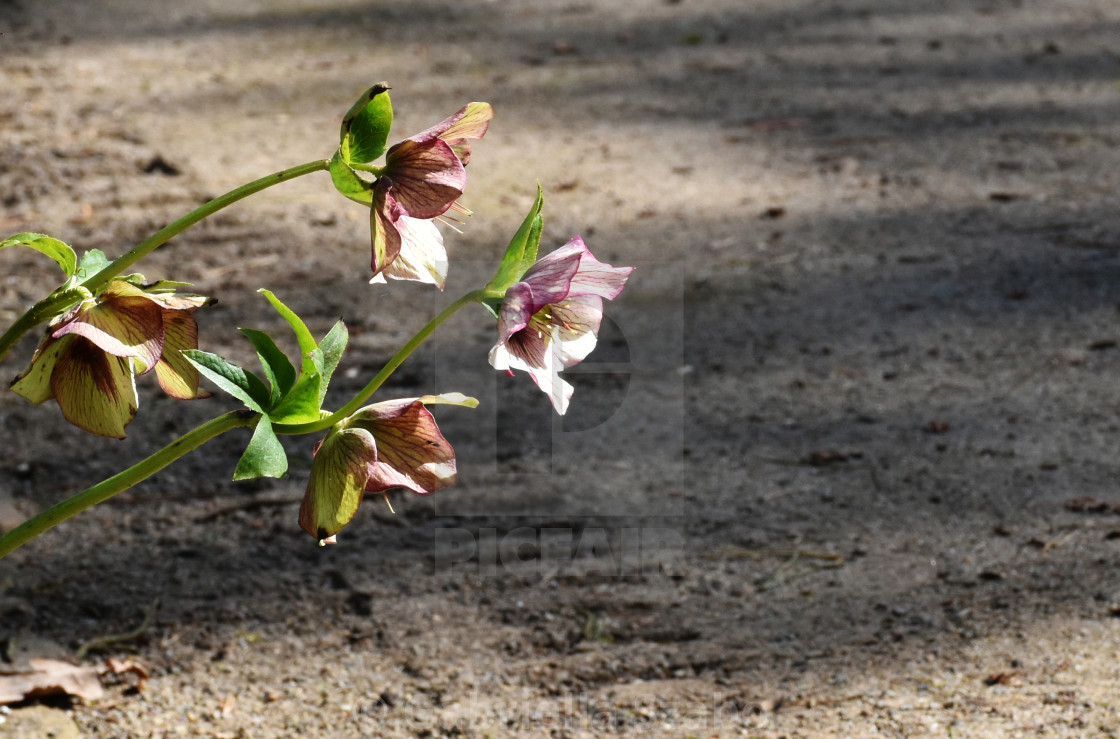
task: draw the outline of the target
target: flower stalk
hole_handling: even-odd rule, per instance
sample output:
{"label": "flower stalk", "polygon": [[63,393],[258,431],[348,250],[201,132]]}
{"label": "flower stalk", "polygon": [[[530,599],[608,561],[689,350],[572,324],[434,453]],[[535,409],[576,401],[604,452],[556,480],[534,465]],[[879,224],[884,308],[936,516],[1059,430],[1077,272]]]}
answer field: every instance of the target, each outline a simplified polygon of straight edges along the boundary
{"label": "flower stalk", "polygon": [[260,418],[259,414],[243,411],[232,411],[217,417],[197,427],[142,461],[103,481],[59,503],[27,521],[0,537],[0,559],[29,541],[79,513],[106,500],[146,479],[216,437],[234,429],[254,426]]}

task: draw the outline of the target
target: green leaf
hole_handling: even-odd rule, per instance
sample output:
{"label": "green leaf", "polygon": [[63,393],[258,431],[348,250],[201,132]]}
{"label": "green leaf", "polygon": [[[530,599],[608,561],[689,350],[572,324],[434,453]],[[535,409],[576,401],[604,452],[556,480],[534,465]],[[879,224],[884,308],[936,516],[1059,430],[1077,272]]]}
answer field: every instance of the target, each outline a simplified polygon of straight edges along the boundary
{"label": "green leaf", "polygon": [[199,350],[185,350],[181,353],[198,369],[200,373],[224,391],[243,402],[249,408],[260,413],[266,413],[271,401],[271,393],[262,380],[253,374],[217,355]]}
{"label": "green leaf", "polygon": [[384,83],[378,83],[365,92],[346,114],[342,120],[340,136],[340,151],[343,159],[348,163],[364,163],[372,161],[384,153],[393,117],[391,102],[388,92],[390,88]]}
{"label": "green leaf", "polygon": [[289,308],[270,291],[266,289],[261,289],[257,291],[264,295],[285,320],[289,323],[295,334],[301,350],[302,362],[300,374],[301,378],[317,373],[317,369],[310,355],[317,347],[315,340],[305,324],[294,311]]}
{"label": "green leaf", "polygon": [[286,474],[288,467],[286,454],[267,416],[261,416],[251,439],[234,472],[233,480],[242,480],[263,477],[279,478]]}
{"label": "green leaf", "polygon": [[296,380],[296,371],[287,357],[277,346],[274,340],[267,334],[261,331],[245,328],[239,328],[239,330],[253,345],[271,388],[271,406],[275,406],[293,386]]}
{"label": "green leaf", "polygon": [[83,280],[93,276],[110,264],[110,261],[102,251],[97,249],[90,249],[83,254],[80,260],[75,274]]}
{"label": "green leaf", "polygon": [[321,396],[320,390],[321,378],[318,373],[302,376],[296,384],[268,415],[277,423],[304,423],[316,421],[320,418]]}
{"label": "green leaf", "polygon": [[63,242],[43,234],[35,233],[21,233],[0,242],[0,249],[15,246],[24,246],[35,250],[53,259],[62,269],[68,278],[74,276],[77,268],[77,256],[71,247]]}
{"label": "green leaf", "polygon": [[373,200],[372,191],[372,184],[359,176],[345,161],[340,147],[330,162],[329,170],[333,183],[338,191],[347,198],[367,206],[372,205]]}
{"label": "green leaf", "polygon": [[536,260],[543,227],[543,218],[541,214],[543,207],[543,193],[539,183],[537,197],[525,219],[508,246],[498,270],[486,289],[499,292],[503,292],[520,279],[520,278]]}
{"label": "green leaf", "polygon": [[323,403],[331,378],[340,361],[348,342],[348,330],[340,319],[328,333],[311,356],[318,370],[321,379],[319,387],[319,407]]}

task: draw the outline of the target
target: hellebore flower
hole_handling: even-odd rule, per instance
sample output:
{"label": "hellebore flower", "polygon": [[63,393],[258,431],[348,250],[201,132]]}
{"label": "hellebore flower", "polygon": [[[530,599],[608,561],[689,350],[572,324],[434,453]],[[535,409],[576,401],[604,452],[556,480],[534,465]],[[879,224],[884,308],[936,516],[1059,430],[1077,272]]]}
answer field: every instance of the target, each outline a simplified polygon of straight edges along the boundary
{"label": "hellebore flower", "polygon": [[208,396],[199,389],[199,374],[179,351],[197,348],[197,324],[192,314],[199,307],[209,302],[208,298],[147,291],[125,280],[112,280],[101,294],[87,299],[53,321],[47,335],[34,354],[30,366],[12,382],[11,389],[36,405],[54,397],[68,422],[94,434],[122,439],[138,408],[134,376],[154,370],[160,385],[167,394],[182,400]]}
{"label": "hellebore flower", "polygon": [[431,220],[454,208],[466,214],[470,213],[456,202],[463,193],[466,182],[465,166],[471,157],[469,139],[479,139],[486,133],[493,111],[488,103],[473,102],[437,125],[389,148],[386,154],[386,162],[373,186],[373,199],[371,217],[373,282],[385,282],[385,277],[423,282],[443,288],[447,270],[447,258],[441,235]]}
{"label": "hellebore flower", "polygon": [[478,403],[473,399],[455,394],[386,401],[365,407],[333,427],[324,440],[316,448],[309,481],[299,514],[300,527],[324,543],[333,543],[333,536],[352,520],[366,492],[378,493],[394,488],[404,488],[426,495],[456,482],[456,463],[453,449],[440,432],[433,416],[425,407],[425,403],[446,403],[471,406]]}
{"label": "hellebore flower", "polygon": [[594,349],[603,312],[602,299],[615,299],[621,292],[634,267],[615,267],[597,260],[578,235],[562,247],[542,258],[529,268],[518,282],[509,288],[498,311],[499,340],[489,353],[490,365],[511,375],[515,369],[527,371],[540,389],[547,394],[558,414],[564,414],[573,391],[573,387],[559,376],[560,371],[579,363]]}

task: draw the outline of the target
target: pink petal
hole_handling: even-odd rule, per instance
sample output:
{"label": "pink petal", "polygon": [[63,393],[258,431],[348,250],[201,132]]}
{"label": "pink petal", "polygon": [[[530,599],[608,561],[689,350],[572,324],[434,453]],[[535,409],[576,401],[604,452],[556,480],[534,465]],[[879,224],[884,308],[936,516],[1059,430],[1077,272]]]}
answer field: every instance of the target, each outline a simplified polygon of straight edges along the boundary
{"label": "pink petal", "polygon": [[88,340],[77,338],[59,359],[51,376],[51,387],[58,405],[69,422],[91,433],[114,438],[125,438],[125,428],[135,415],[138,406],[131,358],[108,354]]}
{"label": "pink petal", "polygon": [[525,328],[534,312],[532,305],[533,291],[528,284],[521,282],[508,288],[499,311],[498,324],[499,344],[505,343],[511,336]]}
{"label": "pink petal", "polygon": [[368,406],[351,417],[349,424],[369,430],[377,442],[377,460],[370,470],[371,474],[366,487],[366,492],[379,492],[395,487],[403,487],[421,494],[430,493],[455,483],[456,469],[454,452],[439,430],[434,418],[421,401],[413,399],[380,403]]}
{"label": "pink petal", "polygon": [[394,196],[409,215],[416,218],[432,218],[443,213],[462,195],[466,182],[466,174],[463,165],[448,144],[437,139],[421,143],[407,140],[395,145],[388,151],[383,176],[391,180],[394,190]]}
{"label": "pink petal", "polygon": [[371,231],[372,247],[371,268],[376,278],[396,259],[400,252],[402,242],[397,223],[403,215],[403,210],[390,193],[392,182],[382,178],[375,185],[371,210]]}
{"label": "pink petal", "polygon": [[602,298],[592,295],[570,298],[560,304],[549,306],[554,332],[554,339],[551,349],[555,354],[557,363],[567,369],[585,359],[595,347],[603,313]]}
{"label": "pink petal", "polygon": [[489,122],[493,116],[493,109],[488,103],[472,102],[442,122],[414,136],[409,140],[423,142],[438,138],[449,144],[464,166],[470,161],[470,147],[466,140],[482,138],[488,129]]}

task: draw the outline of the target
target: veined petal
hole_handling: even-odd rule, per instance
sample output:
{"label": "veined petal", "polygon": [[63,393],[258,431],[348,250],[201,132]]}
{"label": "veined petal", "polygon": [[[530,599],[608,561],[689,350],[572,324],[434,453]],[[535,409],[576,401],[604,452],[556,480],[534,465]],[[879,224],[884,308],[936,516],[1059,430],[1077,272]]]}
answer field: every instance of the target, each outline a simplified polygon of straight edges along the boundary
{"label": "veined petal", "polygon": [[456,466],[454,452],[439,430],[433,416],[418,399],[383,402],[368,406],[352,416],[349,423],[368,430],[375,436],[377,447],[377,458],[366,486],[367,492],[379,492],[395,487],[403,487],[421,494],[430,493],[453,484],[456,480]]}
{"label": "veined petal", "polygon": [[95,434],[115,438],[125,438],[124,429],[135,415],[138,405],[131,358],[108,354],[88,340],[76,337],[65,353],[61,355],[51,376],[51,385],[54,397],[67,420],[78,427]]}
{"label": "veined petal", "polygon": [[533,304],[533,290],[528,284],[521,282],[513,285],[507,289],[499,310],[498,321],[498,328],[499,344],[504,344],[512,336],[526,327],[535,311]]}
{"label": "veined petal", "polygon": [[136,357],[144,373],[154,368],[162,351],[163,341],[163,309],[138,288],[121,280],[113,280],[95,304],[82,311],[72,320],[57,327],[51,335],[56,338],[70,334],[76,334],[84,337],[105,351],[118,357]]}
{"label": "veined petal", "polygon": [[465,140],[482,138],[488,129],[489,122],[493,117],[493,110],[489,103],[481,102],[472,102],[465,106],[450,117],[430,128],[412,137],[412,141],[423,142],[438,138],[448,143],[455,151],[464,165],[468,163],[471,151]]}
{"label": "veined petal", "polygon": [[[552,336],[538,336],[536,332],[523,331],[516,335],[507,345],[509,352],[506,358],[508,369],[520,369],[527,372],[536,384],[547,396],[558,414],[563,415],[566,411],[574,390],[572,385],[559,376],[563,367],[559,360],[559,355],[551,349],[557,345],[559,329],[554,327]],[[525,360],[531,357],[532,363]]]}
{"label": "veined petal", "polygon": [[373,203],[371,209],[371,227],[372,249],[371,266],[375,280],[398,256],[401,249],[401,237],[396,223],[403,217],[403,211],[391,194],[392,182],[382,177],[375,186]]}
{"label": "veined petal", "polygon": [[156,366],[156,375],[162,389],[170,396],[181,399],[192,399],[210,396],[208,392],[199,390],[199,372],[181,353],[182,350],[197,348],[197,321],[188,312],[167,310],[164,316],[165,337],[162,355]]}
{"label": "veined petal", "polygon": [[56,340],[48,336],[37,349],[28,368],[12,382],[10,389],[32,403],[39,404],[54,397],[51,381],[51,376],[61,355],[65,352],[72,342],[79,340],[76,336],[64,337]]}
{"label": "veined petal", "polygon": [[527,270],[520,281],[531,286],[533,295],[532,312],[534,313],[547,304],[560,302],[569,294],[571,284],[579,269],[582,254],[580,250],[563,247],[540,259]]}
{"label": "veined petal", "polygon": [[603,313],[602,298],[593,295],[570,298],[559,304],[548,306],[555,340],[550,348],[555,353],[557,362],[564,369],[579,363],[588,356],[595,347]]}
{"label": "veined petal", "polygon": [[431,221],[402,216],[396,222],[396,228],[401,240],[398,256],[384,269],[383,274],[396,279],[412,280],[437,286],[440,290],[444,288],[448,266],[448,259],[442,236],[439,231]]}
{"label": "veined petal", "polygon": [[438,139],[422,142],[406,140],[389,149],[383,176],[391,179],[394,189],[394,196],[409,215],[416,218],[432,218],[443,213],[462,195],[466,182],[466,174],[462,163],[448,144]]}
{"label": "veined petal", "polygon": [[345,428],[330,433],[315,454],[308,484],[299,514],[299,525],[306,531],[321,541],[333,536],[352,520],[363,498],[372,463],[376,460],[376,444],[371,433],[361,428]]}
{"label": "veined petal", "polygon": [[569,296],[593,295],[612,300],[621,293],[629,276],[633,271],[634,267],[614,267],[595,258],[587,248],[582,239],[577,236],[558,251],[562,251],[573,247],[579,249],[581,253],[578,270],[571,281]]}

